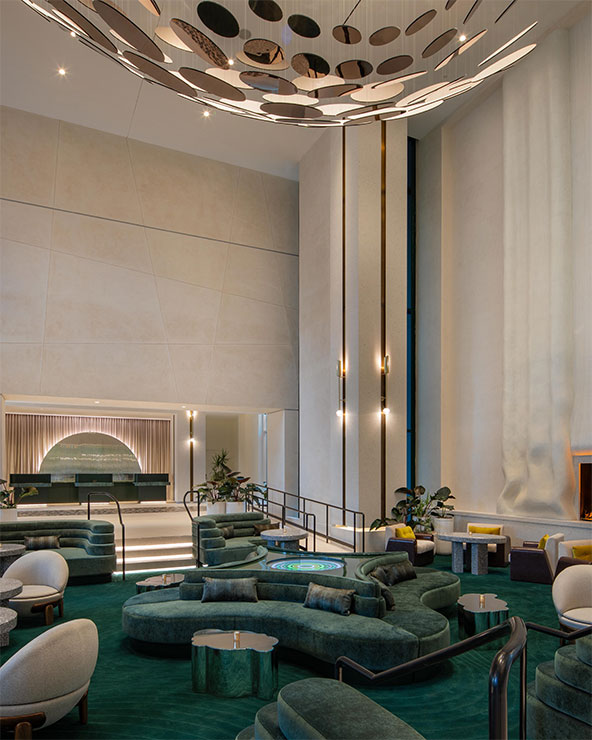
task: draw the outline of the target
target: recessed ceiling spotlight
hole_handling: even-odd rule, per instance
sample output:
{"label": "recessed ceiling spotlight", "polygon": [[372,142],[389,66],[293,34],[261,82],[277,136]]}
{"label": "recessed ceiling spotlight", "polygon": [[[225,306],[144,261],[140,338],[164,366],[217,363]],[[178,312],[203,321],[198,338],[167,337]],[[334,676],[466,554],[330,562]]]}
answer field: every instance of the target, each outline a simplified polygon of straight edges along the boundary
{"label": "recessed ceiling spotlight", "polygon": [[65,76],[66,74],[66,69],[62,67],[61,66],[58,70],[58,74],[61,76]]}
{"label": "recessed ceiling spotlight", "polygon": [[234,60],[231,58],[229,58],[228,61],[228,65],[230,65],[230,66],[234,65]]}
{"label": "recessed ceiling spotlight", "polygon": [[206,110],[204,111],[203,112],[203,117],[206,118],[210,117],[210,111]]}
{"label": "recessed ceiling spotlight", "polygon": [[100,404],[100,401],[96,400],[93,402],[96,404]]}
{"label": "recessed ceiling spotlight", "polygon": [[70,35],[72,38],[76,38],[77,33],[76,35],[75,31],[71,31],[70,34]]}
{"label": "recessed ceiling spotlight", "polygon": [[466,41],[467,37],[464,33],[459,36],[459,41],[462,42]]}

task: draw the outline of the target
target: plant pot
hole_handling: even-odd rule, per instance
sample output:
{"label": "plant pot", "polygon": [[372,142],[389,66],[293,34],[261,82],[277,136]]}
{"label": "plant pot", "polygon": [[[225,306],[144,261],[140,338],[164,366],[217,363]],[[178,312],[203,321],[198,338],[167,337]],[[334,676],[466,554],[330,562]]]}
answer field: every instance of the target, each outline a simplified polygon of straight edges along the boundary
{"label": "plant pot", "polygon": [[226,502],[221,501],[223,502],[209,503],[206,504],[206,515],[213,515],[222,514],[226,513]]}
{"label": "plant pot", "polygon": [[18,516],[16,508],[0,508],[0,521],[7,522],[13,522],[17,521]]}
{"label": "plant pot", "polygon": [[433,517],[434,537],[436,545],[436,554],[451,554],[451,543],[449,542],[440,541],[438,537],[438,533],[445,534],[451,534],[454,530],[454,518],[452,517],[441,518]]}
{"label": "plant pot", "polygon": [[226,513],[230,514],[245,513],[245,501],[227,501],[226,504]]}

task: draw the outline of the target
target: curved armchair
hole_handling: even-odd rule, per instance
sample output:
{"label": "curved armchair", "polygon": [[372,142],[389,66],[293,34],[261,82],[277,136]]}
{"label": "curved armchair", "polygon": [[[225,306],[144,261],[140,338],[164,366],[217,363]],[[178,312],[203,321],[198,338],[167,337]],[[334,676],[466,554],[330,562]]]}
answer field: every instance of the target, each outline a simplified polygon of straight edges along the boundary
{"label": "curved armchair", "polygon": [[592,565],[582,562],[581,565],[570,567],[564,570],[557,575],[552,587],[552,594],[553,602],[558,614],[560,625],[575,630],[592,625]]}
{"label": "curved armchair", "polygon": [[8,567],[4,576],[20,580],[23,584],[22,592],[9,601],[9,607],[15,610],[21,616],[26,616],[36,612],[43,612],[46,626],[53,623],[54,607],[58,607],[60,616],[63,616],[63,597],[69,575],[69,570],[66,560],[57,552],[49,550],[40,550],[25,554]]}
{"label": "curved armchair", "polygon": [[538,542],[524,542],[522,547],[512,548],[510,555],[510,576],[511,580],[548,584],[552,584],[558,561],[558,548],[564,537],[563,533],[557,533],[548,537],[544,549],[539,549]]}
{"label": "curved armchair", "polygon": [[89,684],[95,668],[98,654],[98,632],[94,623],[87,619],[77,619],[57,626],[43,633],[24,646],[0,668],[0,682],[2,686],[0,709],[0,724],[3,729],[15,729],[15,737],[31,737],[31,727],[43,727],[56,723],[78,704],[81,723],[87,724],[87,697]]}
{"label": "curved armchair", "polygon": [[397,537],[397,529],[407,526],[401,523],[385,527],[386,551],[391,552],[407,552],[411,564],[418,566],[426,566],[433,562],[435,551],[435,546],[433,534],[415,533],[415,539],[406,539]]}
{"label": "curved armchair", "polygon": [[[568,540],[560,542],[558,549],[558,557],[573,558],[573,547],[592,546],[592,539],[580,539],[578,540]],[[588,562],[585,560],[580,560],[580,562]]]}

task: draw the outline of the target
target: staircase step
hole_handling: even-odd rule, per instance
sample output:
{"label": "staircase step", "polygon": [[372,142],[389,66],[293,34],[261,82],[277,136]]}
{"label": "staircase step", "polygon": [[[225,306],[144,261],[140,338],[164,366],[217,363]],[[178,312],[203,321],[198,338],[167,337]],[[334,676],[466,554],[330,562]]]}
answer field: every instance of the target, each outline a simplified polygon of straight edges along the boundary
{"label": "staircase step", "polygon": [[279,693],[277,705],[279,727],[288,740],[315,740],[319,738],[330,740],[396,740],[421,740],[423,736],[393,714],[350,686],[332,679],[312,678],[297,681],[282,688]]}
{"label": "staircase step", "polygon": [[590,729],[588,725],[570,716],[548,706],[537,698],[535,685],[533,681],[527,688],[527,737],[533,740],[587,740],[590,736]]}
{"label": "staircase step", "polygon": [[562,682],[587,693],[592,695],[592,667],[578,659],[575,645],[568,645],[557,650],[555,654],[554,663],[555,674]]}
{"label": "staircase step", "polygon": [[587,664],[588,665],[592,666],[592,634],[581,638],[576,641],[576,652],[579,660]]}
{"label": "staircase step", "polygon": [[536,669],[535,682],[537,698],[548,706],[587,724],[592,726],[592,702],[590,702],[590,695],[559,680],[555,674],[553,660],[538,665]]}
{"label": "staircase step", "polygon": [[274,702],[265,706],[258,711],[255,718],[254,729],[254,736],[255,740],[286,740],[285,736],[280,729],[278,722],[278,714],[277,703]]}

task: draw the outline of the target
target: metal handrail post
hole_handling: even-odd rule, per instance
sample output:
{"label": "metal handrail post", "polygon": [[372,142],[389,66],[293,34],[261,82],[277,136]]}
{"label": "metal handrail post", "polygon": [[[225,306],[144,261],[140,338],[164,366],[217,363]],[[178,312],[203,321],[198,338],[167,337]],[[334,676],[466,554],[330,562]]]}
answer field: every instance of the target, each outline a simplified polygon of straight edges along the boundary
{"label": "metal handrail post", "polygon": [[326,533],[325,540],[327,544],[329,541],[329,507],[327,503],[325,505],[325,515]]}
{"label": "metal handrail post", "polygon": [[520,686],[519,709],[520,713],[519,718],[519,740],[526,740],[526,704],[527,682],[527,644],[525,644],[520,657]]}
{"label": "metal handrail post", "polygon": [[102,495],[106,496],[115,502],[117,507],[122,536],[122,580],[126,580],[125,549],[125,527],[122,516],[120,504],[117,498],[113,494],[102,491],[96,491],[94,492],[90,491],[87,496],[87,520],[90,520],[90,502],[91,496]]}

